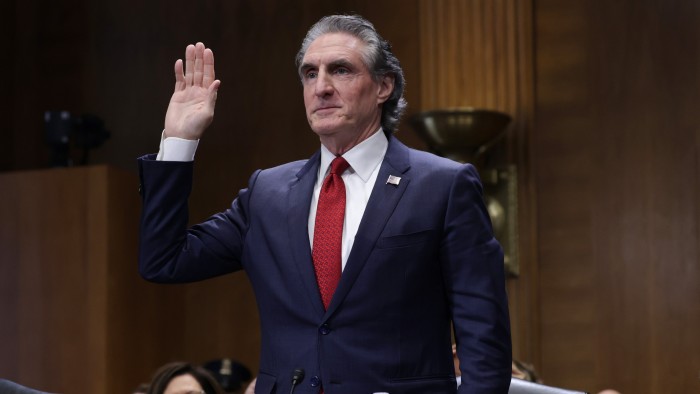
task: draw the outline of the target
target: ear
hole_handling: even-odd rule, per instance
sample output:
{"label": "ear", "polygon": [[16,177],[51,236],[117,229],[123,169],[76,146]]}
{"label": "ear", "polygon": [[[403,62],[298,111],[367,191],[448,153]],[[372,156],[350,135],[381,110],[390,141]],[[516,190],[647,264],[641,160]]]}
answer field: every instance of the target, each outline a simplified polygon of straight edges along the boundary
{"label": "ear", "polygon": [[377,103],[380,104],[384,103],[391,95],[393,91],[394,87],[394,83],[395,79],[393,74],[385,74],[380,80],[378,84],[377,97]]}

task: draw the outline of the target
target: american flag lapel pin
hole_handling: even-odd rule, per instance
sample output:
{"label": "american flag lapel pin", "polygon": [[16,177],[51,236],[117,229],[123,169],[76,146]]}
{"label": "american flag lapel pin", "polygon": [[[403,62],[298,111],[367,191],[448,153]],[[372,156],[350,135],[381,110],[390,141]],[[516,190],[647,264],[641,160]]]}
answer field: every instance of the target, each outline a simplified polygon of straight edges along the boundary
{"label": "american flag lapel pin", "polygon": [[398,186],[400,182],[401,178],[396,176],[390,175],[389,174],[388,180],[387,178],[386,184],[391,184],[395,186]]}

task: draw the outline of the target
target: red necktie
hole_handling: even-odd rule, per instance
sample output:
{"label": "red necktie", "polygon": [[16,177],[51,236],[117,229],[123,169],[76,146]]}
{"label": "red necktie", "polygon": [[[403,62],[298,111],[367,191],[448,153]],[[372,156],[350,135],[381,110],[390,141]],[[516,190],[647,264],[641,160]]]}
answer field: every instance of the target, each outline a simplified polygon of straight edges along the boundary
{"label": "red necktie", "polygon": [[332,161],[330,172],[323,182],[320,193],[315,221],[312,255],[317,281],[324,306],[327,310],[340,278],[341,272],[341,257],[342,235],[344,219],[346,198],[345,187],[341,175],[350,165],[341,157],[337,157]]}

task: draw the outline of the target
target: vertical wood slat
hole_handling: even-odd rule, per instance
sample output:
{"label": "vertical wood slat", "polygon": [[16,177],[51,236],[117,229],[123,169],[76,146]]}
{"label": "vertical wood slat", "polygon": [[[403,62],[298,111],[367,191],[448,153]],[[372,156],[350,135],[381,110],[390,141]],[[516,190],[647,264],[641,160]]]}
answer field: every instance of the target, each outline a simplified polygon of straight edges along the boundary
{"label": "vertical wood slat", "polygon": [[519,54],[523,34],[530,36],[529,32],[520,31],[522,17],[529,15],[516,1],[502,0],[422,0],[420,4],[421,17],[420,41],[421,67],[423,71],[421,79],[422,110],[468,106],[495,109],[511,114],[518,114],[517,99],[522,88],[520,79],[523,58]]}
{"label": "vertical wood slat", "polygon": [[673,393],[700,392],[700,341],[696,331],[700,324],[700,270],[698,248],[699,191],[697,104],[700,100],[699,51],[700,4],[683,0],[606,2],[588,1],[561,2],[549,0],[537,2],[537,133],[533,148],[538,189],[538,235],[542,340],[540,372],[548,383],[593,392],[610,387],[624,393]]}

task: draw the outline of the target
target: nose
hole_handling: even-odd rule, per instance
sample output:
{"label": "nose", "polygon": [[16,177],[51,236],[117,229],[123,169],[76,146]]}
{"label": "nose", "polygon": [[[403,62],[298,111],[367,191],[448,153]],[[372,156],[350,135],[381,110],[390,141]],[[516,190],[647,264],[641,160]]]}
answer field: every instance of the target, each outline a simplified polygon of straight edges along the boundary
{"label": "nose", "polygon": [[320,70],[316,79],[315,88],[315,94],[320,97],[327,97],[333,94],[334,89],[333,86],[332,81],[329,74],[324,70]]}

